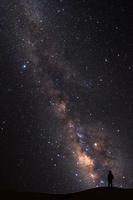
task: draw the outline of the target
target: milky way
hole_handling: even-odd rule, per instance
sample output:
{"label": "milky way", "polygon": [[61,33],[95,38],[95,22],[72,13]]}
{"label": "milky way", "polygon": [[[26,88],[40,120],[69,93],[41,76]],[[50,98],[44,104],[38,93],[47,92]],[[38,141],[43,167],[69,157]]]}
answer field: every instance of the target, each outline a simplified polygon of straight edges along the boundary
{"label": "milky way", "polygon": [[[98,80],[95,79],[96,73],[87,72],[89,77],[89,79],[80,72],[78,64],[71,59],[67,58],[65,50],[61,45],[61,41],[58,37],[58,30],[56,33],[53,26],[54,21],[47,7],[50,7],[47,2],[27,0],[18,2],[16,12],[17,17],[13,24],[13,28],[16,33],[17,53],[21,58],[22,62],[20,67],[21,75],[25,76],[25,81],[31,82],[36,95],[40,97],[42,104],[45,102],[45,107],[47,107],[48,111],[56,122],[49,119],[53,131],[58,132],[56,136],[53,137],[54,133],[50,136],[45,136],[44,148],[40,148],[41,154],[45,149],[45,143],[51,144],[47,137],[52,138],[56,137],[56,141],[53,141],[59,145],[58,146],[62,145],[64,150],[60,151],[57,155],[57,158],[65,159],[70,162],[67,164],[65,173],[77,182],[78,181],[79,186],[66,189],[64,191],[69,192],[93,187],[106,186],[107,184],[106,176],[109,170],[112,170],[115,178],[115,185],[122,187],[130,186],[128,179],[125,177],[127,164],[125,166],[124,159],[126,154],[122,147],[123,144],[119,137],[120,130],[116,128],[116,135],[103,118],[96,116],[101,102],[103,101],[102,105],[104,105],[104,99],[108,97],[108,92],[104,93],[104,89],[97,91],[97,87],[102,87],[104,79],[104,75],[98,75]],[[62,192],[58,185],[59,179],[58,181],[54,180],[54,186],[52,186],[52,180],[49,192]],[[43,121],[47,116],[38,110],[36,114],[45,128]],[[56,9],[57,15],[64,11],[64,8]],[[58,165],[58,161],[52,164],[54,168]],[[91,61],[85,68],[88,70],[91,65]],[[105,65],[109,62],[107,58],[104,58]],[[108,120],[108,124],[113,124],[112,120]],[[56,158],[50,157],[48,158],[52,161]],[[80,36],[75,36],[78,41]],[[95,107],[95,112],[90,111]],[[36,132],[36,136],[41,134]],[[43,138],[44,133],[40,136]],[[60,4],[64,3],[60,0]],[[43,158],[45,164],[45,157]],[[45,179],[49,182],[48,178]],[[91,17],[88,19],[92,20]]]}
{"label": "milky way", "polygon": [[[51,106],[52,113],[57,117],[62,128],[63,140],[65,140],[66,146],[69,145],[70,150],[73,155],[73,161],[76,162],[78,168],[80,168],[86,183],[88,184],[88,187],[92,187],[99,186],[104,184],[104,173],[110,169],[113,169],[118,179],[122,176],[122,165],[119,166],[120,162],[118,158],[118,153],[116,153],[112,144],[111,138],[107,137],[108,130],[104,129],[104,127],[98,127],[96,123],[93,125],[88,121],[88,125],[82,125],[73,108],[70,109],[71,100],[65,91],[63,85],[65,85],[70,81],[72,87],[76,87],[72,83],[72,78],[71,76],[72,72],[70,64],[65,61],[63,57],[56,59],[56,47],[53,45],[55,38],[51,38],[48,28],[45,30],[45,24],[41,19],[42,15],[41,10],[37,4],[27,1],[22,1],[24,14],[26,19],[27,29],[22,30],[26,41],[28,40],[30,45],[29,44],[28,49],[25,43],[26,54],[25,54],[28,59],[29,65],[28,67],[31,67],[33,72],[36,84],[39,83],[39,92],[43,93],[48,95]],[[55,81],[58,78],[62,87],[58,86]],[[48,34],[52,41],[49,42],[47,36]],[[74,113],[74,116],[71,116],[70,112]],[[117,170],[118,165],[120,169],[117,173]],[[67,80],[66,80],[65,76],[68,76]],[[82,79],[78,76],[78,80]]]}

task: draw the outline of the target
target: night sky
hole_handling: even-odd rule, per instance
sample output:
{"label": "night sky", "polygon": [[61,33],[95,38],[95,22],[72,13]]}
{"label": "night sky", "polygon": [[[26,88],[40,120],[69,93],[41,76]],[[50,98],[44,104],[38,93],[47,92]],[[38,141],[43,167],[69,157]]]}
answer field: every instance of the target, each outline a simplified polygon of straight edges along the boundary
{"label": "night sky", "polygon": [[129,188],[133,187],[133,69],[133,2],[130,0],[101,0],[11,0],[1,0],[0,7],[0,188],[13,189],[20,191],[29,191],[55,193],[64,193],[81,191],[89,188],[107,186],[107,174],[111,169],[115,177],[114,182],[114,186]]}

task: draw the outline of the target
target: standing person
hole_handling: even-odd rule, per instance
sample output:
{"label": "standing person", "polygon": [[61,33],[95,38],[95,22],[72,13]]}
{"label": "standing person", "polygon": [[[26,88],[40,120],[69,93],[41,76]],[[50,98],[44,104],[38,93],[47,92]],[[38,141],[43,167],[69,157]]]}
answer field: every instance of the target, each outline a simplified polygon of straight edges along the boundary
{"label": "standing person", "polygon": [[112,181],[114,178],[114,177],[111,171],[109,171],[108,176],[108,187],[112,187],[111,188],[113,187],[112,182]]}

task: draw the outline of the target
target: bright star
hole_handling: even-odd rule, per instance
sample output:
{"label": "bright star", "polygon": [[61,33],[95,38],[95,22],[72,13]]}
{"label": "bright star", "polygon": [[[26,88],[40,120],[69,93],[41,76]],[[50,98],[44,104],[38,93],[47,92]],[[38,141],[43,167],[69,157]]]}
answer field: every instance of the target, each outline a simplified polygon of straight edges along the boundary
{"label": "bright star", "polygon": [[23,67],[21,68],[26,69],[27,67],[27,65],[25,64],[21,66]]}
{"label": "bright star", "polygon": [[94,146],[97,147],[99,145],[96,143],[94,143]]}

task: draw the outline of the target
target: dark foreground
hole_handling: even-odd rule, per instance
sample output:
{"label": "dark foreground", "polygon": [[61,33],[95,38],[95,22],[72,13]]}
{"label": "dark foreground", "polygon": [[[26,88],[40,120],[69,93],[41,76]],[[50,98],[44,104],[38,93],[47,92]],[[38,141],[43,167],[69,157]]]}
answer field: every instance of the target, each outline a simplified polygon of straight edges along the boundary
{"label": "dark foreground", "polygon": [[113,199],[111,200],[120,199],[118,200],[125,199],[133,199],[133,189],[129,189],[111,188],[113,189],[105,188],[94,188],[96,189],[91,189],[89,190],[76,193],[70,194],[65,194],[67,195],[61,194],[57,195],[38,193],[23,192],[7,191],[1,191],[0,194],[0,200],[3,199],[12,199],[17,200],[15,199],[21,200],[21,199],[43,200],[61,200],[65,199],[69,200],[77,200],[96,199]]}

